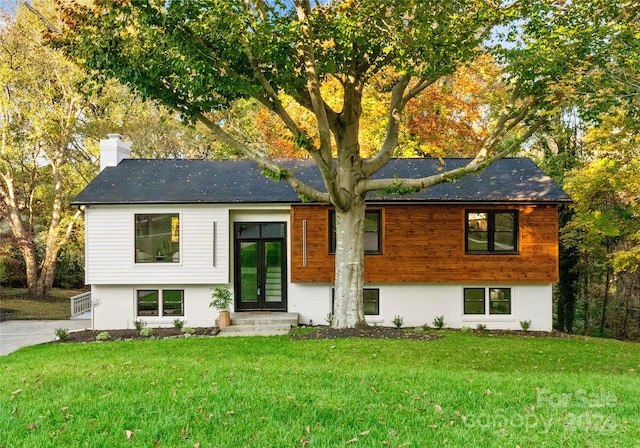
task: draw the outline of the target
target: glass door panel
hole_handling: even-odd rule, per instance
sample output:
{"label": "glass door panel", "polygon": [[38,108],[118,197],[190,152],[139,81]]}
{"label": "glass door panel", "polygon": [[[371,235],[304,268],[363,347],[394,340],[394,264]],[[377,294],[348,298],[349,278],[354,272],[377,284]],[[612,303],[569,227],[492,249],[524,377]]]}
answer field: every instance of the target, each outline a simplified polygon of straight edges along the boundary
{"label": "glass door panel", "polygon": [[282,302],[282,276],[283,270],[282,245],[282,241],[269,241],[264,243],[264,254],[263,258],[264,274],[264,286],[265,302]]}
{"label": "glass door panel", "polygon": [[240,243],[239,256],[240,296],[242,302],[257,303],[259,294],[258,269],[258,259],[259,245],[257,241],[244,241]]}

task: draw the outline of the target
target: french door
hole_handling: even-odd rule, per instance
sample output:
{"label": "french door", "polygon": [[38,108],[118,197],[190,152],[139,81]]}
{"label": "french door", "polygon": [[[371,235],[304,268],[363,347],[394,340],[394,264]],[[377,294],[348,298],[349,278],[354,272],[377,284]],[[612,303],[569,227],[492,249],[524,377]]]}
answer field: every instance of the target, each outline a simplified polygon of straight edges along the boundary
{"label": "french door", "polygon": [[239,311],[286,311],[286,223],[249,223],[235,223],[234,229],[235,265],[235,294],[236,298],[235,309]]}

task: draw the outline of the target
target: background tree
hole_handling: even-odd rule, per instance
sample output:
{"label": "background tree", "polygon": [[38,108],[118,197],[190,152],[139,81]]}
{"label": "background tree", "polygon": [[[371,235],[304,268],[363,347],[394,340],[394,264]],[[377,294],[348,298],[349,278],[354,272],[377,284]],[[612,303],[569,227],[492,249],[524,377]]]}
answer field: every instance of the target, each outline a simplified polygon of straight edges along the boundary
{"label": "background tree", "polygon": [[78,65],[72,63],[58,50],[45,46],[42,37],[43,23],[23,7],[18,7],[13,15],[3,14],[0,23],[0,215],[8,233],[2,237],[1,261],[3,280],[15,286],[25,284],[33,295],[46,295],[54,283],[57,273],[61,286],[78,286],[83,284],[83,240],[80,211],[68,208],[69,201],[95,176],[99,164],[98,143],[108,133],[118,132],[134,143],[134,155],[140,157],[178,157],[201,158],[224,155],[226,150],[208,137],[199,127],[183,125],[175,111],[144,101],[127,88],[112,80],[97,86]]}
{"label": "background tree", "polygon": [[28,289],[32,294],[45,295],[52,286],[58,253],[73,231],[74,224],[80,216],[80,212],[68,210],[67,205],[77,180],[75,171],[70,167],[68,149],[83,111],[83,99],[76,87],[82,76],[80,70],[61,55],[41,45],[39,22],[31,15],[26,16],[24,10],[18,10],[14,19],[6,17],[0,36],[0,213],[9,226],[15,245],[24,260]]}
{"label": "background tree", "polygon": [[[575,74],[588,71],[593,64],[605,64],[609,46],[621,34],[634,40],[638,37],[625,29],[627,19],[637,13],[636,6],[583,0],[572,2],[493,2],[382,0],[378,1],[350,0],[311,4],[309,0],[269,1],[132,0],[123,2],[100,2],[89,6],[60,4],[61,18],[65,25],[61,36],[52,30],[59,45],[83,64],[107,76],[112,76],[207,126],[213,135],[240,154],[259,162],[273,179],[288,182],[302,197],[336,206],[336,242],[335,328],[366,325],[362,305],[363,273],[363,225],[366,193],[377,190],[405,193],[425,188],[469,173],[513,152],[539,128],[550,110],[562,103],[564,90],[580,80]],[[481,55],[494,52],[505,74],[501,77],[508,100],[501,105],[484,138],[475,142],[476,153],[465,167],[420,179],[376,179],[372,178],[396,152],[400,140],[402,120],[409,103],[422,92]],[[269,157],[270,152],[217,117],[222,111],[251,98],[284,123],[291,140],[315,161],[325,183],[326,193],[307,186]],[[388,97],[379,146],[373,151],[364,151],[362,128],[366,107],[373,92]],[[309,113],[314,132],[290,114],[281,94],[285,94]],[[496,43],[510,41],[504,48]],[[329,98],[323,88],[333,92]]]}

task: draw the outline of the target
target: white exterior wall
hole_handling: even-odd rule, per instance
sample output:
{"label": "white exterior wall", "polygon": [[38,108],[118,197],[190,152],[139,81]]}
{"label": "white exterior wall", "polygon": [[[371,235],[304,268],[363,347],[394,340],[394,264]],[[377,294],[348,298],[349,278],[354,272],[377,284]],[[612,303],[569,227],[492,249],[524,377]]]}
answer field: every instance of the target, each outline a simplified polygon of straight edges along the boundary
{"label": "white exterior wall", "polygon": [[[230,240],[228,207],[190,205],[162,206],[141,206],[111,206],[89,207],[85,210],[86,242],[86,283],[95,285],[168,284],[227,284],[230,278],[229,267]],[[149,214],[151,213],[178,213],[180,220],[180,263],[135,263],[135,214]]]}
{"label": "white exterior wall", "polygon": [[[144,320],[151,327],[171,327],[175,318],[185,320],[187,326],[198,327],[213,326],[218,312],[208,306],[211,300],[211,288],[222,285],[230,286],[233,291],[233,222],[286,222],[288,230],[290,223],[289,205],[257,206],[248,211],[237,206],[164,205],[160,206],[105,206],[93,207],[85,209],[86,255],[86,283],[92,285],[93,316],[93,328],[98,330],[134,328],[133,322],[138,319]],[[149,213],[180,213],[180,263],[135,263],[134,256],[134,215]],[[184,291],[184,316],[138,317],[136,307],[136,290],[179,289]],[[290,273],[290,257],[287,255],[287,268]],[[287,247],[291,243],[287,229]]]}
{"label": "white exterior wall", "polygon": [[194,327],[213,327],[219,311],[209,307],[212,285],[161,285],[155,284],[125,285],[92,285],[93,317],[93,329],[99,330],[120,329],[134,329],[134,321],[138,319],[136,312],[136,289],[184,289],[184,316],[146,316],[139,319],[147,323],[149,327],[172,327],[174,319],[178,318],[185,321],[185,326]]}
{"label": "white exterior wall", "polygon": [[[446,327],[457,328],[464,326],[475,328],[477,324],[483,324],[489,329],[521,329],[520,321],[531,320],[531,330],[548,331],[552,330],[552,285],[503,285],[497,284],[475,285],[425,284],[368,284],[364,287],[379,289],[379,316],[366,316],[366,321],[373,325],[393,326],[392,320],[397,314],[403,318],[405,327],[416,327],[425,324],[433,326],[433,319],[437,316],[445,316]],[[333,285],[327,284],[291,284],[289,292],[289,312],[299,312],[301,323],[308,324],[311,320],[314,325],[326,325],[326,318],[331,309],[331,289]],[[512,294],[512,314],[507,316],[487,315],[481,316],[463,315],[463,291],[464,287],[510,287]]]}

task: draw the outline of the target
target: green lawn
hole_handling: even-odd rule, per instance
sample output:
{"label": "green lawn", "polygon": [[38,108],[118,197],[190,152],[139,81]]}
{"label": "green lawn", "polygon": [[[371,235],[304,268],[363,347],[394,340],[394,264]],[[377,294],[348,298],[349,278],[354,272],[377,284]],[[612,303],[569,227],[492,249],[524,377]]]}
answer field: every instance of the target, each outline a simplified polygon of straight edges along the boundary
{"label": "green lawn", "polygon": [[337,446],[406,447],[448,446],[455,447],[639,447],[640,409],[640,345],[611,340],[578,338],[555,339],[449,333],[439,341],[377,340],[289,340],[287,336],[266,338],[197,338],[155,341],[49,345],[26,348],[0,359],[0,447],[126,447],[333,447]]}
{"label": "green lawn", "polygon": [[29,297],[26,289],[20,288],[12,288],[0,287],[0,310],[4,319],[19,320],[64,320],[70,318],[70,297],[82,293],[82,290],[53,289],[49,297],[45,299],[36,299]]}

